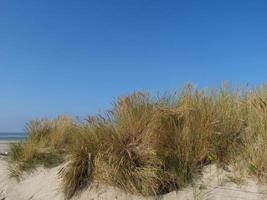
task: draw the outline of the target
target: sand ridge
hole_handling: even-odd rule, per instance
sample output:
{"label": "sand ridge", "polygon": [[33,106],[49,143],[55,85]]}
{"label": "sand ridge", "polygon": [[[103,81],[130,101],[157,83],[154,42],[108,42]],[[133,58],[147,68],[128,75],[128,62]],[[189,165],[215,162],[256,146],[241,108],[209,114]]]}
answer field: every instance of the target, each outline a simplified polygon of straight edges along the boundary
{"label": "sand ridge", "polygon": [[[246,179],[245,183],[241,185],[237,184],[226,178],[232,173],[219,169],[214,165],[210,165],[204,169],[202,177],[193,185],[191,185],[179,191],[175,191],[158,197],[146,197],[148,198],[128,194],[117,188],[96,183],[94,183],[87,189],[72,199],[78,200],[88,200],[86,199],[95,200],[108,200],[112,199],[123,200],[144,200],[146,199],[151,200],[155,199],[170,200],[200,200],[204,199],[217,200],[235,200],[233,199],[242,200],[260,200],[267,199],[267,185],[257,184],[257,180],[250,178]],[[1,157],[0,162],[0,200],[45,200],[49,199],[58,200],[63,200],[65,195],[61,192],[60,181],[57,174],[60,167],[57,167],[49,169],[45,169],[40,167],[31,174],[29,175],[25,174],[20,182],[13,178],[9,178],[7,164],[5,160]]]}

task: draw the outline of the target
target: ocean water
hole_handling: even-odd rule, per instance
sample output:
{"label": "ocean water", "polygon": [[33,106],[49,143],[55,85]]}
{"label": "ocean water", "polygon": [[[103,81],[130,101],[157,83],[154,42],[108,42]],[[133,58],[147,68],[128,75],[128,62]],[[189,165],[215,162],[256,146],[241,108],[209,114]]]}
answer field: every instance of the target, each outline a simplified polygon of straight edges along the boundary
{"label": "ocean water", "polygon": [[26,137],[26,134],[24,133],[8,133],[0,132],[0,140],[20,140]]}

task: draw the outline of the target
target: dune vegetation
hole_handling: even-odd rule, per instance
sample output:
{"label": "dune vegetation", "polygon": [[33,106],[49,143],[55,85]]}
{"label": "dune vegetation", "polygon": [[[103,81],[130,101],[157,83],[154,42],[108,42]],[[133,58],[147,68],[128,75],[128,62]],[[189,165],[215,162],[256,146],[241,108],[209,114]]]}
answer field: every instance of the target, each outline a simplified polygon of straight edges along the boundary
{"label": "dune vegetation", "polygon": [[262,86],[254,90],[244,89],[232,89],[226,86],[212,90],[196,90],[189,84],[180,92],[159,97],[152,97],[147,93],[135,93],[129,96],[121,97],[114,104],[111,110],[102,115],[88,117],[84,123],[65,116],[61,116],[53,120],[35,120],[27,124],[26,130],[28,134],[26,139],[16,144],[11,144],[11,151],[8,157],[11,175],[18,177],[24,172],[28,172],[41,165],[48,167],[62,165],[59,174],[66,197],[71,197],[95,181],[118,187],[130,193],[147,196],[166,193],[170,191],[179,189],[192,181],[194,177],[200,174],[203,166],[214,163],[222,167],[232,165],[238,165],[245,169],[252,175],[264,180],[267,170],[267,86]]}

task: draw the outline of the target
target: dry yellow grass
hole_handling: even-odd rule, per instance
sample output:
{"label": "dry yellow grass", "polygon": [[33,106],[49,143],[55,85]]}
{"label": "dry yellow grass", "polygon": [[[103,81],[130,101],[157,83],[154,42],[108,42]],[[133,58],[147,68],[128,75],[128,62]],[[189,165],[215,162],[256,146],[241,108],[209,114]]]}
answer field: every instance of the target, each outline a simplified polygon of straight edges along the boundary
{"label": "dry yellow grass", "polygon": [[129,96],[119,98],[111,110],[105,116],[92,116],[84,123],[78,123],[65,116],[52,120],[44,120],[31,122],[28,126],[29,137],[23,142],[12,146],[9,158],[12,173],[16,175],[39,164],[50,166],[65,161],[66,163],[59,173],[66,196],[70,197],[81,190],[93,181],[97,181],[122,188],[127,192],[144,195],[162,194],[182,187],[190,182],[195,174],[199,174],[204,166],[213,162],[221,166],[242,163],[251,174],[255,174],[260,178],[264,178],[267,168],[267,87],[262,87],[253,91],[243,90],[233,90],[225,86],[215,90],[195,90],[191,85],[187,85],[184,90],[180,93],[155,99],[146,93],[135,93]]}

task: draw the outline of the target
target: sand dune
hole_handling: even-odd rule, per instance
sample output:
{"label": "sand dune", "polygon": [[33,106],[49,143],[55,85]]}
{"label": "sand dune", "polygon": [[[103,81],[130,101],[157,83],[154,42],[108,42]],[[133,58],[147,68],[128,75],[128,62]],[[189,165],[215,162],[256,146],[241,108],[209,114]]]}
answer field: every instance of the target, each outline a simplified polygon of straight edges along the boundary
{"label": "sand dune", "polygon": [[[203,175],[196,183],[195,186],[189,186],[180,191],[174,192],[158,197],[151,197],[147,198],[131,195],[124,192],[119,189],[113,187],[95,183],[93,184],[87,189],[72,199],[81,200],[98,200],[96,199],[107,200],[115,199],[120,200],[143,200],[147,199],[180,200],[200,200],[204,199],[217,200],[232,200],[237,199],[254,200],[267,199],[267,192],[266,190],[267,186],[257,184],[256,180],[249,178],[246,181],[243,185],[238,185],[232,182],[233,177],[231,173],[217,168],[213,165],[204,168]],[[49,169],[39,168],[29,176],[25,174],[22,180],[18,182],[17,180],[8,178],[8,173],[7,164],[4,159],[0,159],[0,199],[7,200],[45,200],[50,199],[59,200],[63,200],[64,196],[60,188],[60,181],[57,177],[57,174],[59,167]]]}

